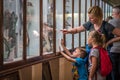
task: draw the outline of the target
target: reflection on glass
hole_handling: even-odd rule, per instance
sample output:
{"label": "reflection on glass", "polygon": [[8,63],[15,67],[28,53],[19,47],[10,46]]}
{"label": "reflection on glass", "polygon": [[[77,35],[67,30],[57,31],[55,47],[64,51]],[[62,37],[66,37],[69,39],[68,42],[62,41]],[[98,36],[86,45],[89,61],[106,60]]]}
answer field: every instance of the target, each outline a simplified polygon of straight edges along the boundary
{"label": "reflection on glass", "polygon": [[4,17],[3,15],[4,20],[3,23],[5,24],[3,24],[4,44],[4,63],[7,63],[20,60],[22,59],[23,47],[23,4],[22,0],[4,0],[4,11],[3,9],[4,13],[3,11]]}
{"label": "reflection on glass", "polygon": [[108,13],[109,8],[108,10],[108,6],[109,5],[105,4],[105,19],[107,18],[109,11]]}
{"label": "reflection on glass", "polygon": [[[88,13],[88,9],[90,8],[90,0],[88,0],[87,3],[87,11]],[[89,18],[87,13],[87,21],[89,21]]]}
{"label": "reflection on glass", "polygon": [[[87,3],[87,12],[90,7],[90,0],[88,0]],[[87,32],[86,35],[86,40],[88,39],[88,35],[89,31],[85,31]],[[89,18],[87,13],[87,21],[89,21]],[[86,42],[87,42],[88,41],[86,41]]]}
{"label": "reflection on glass", "polygon": [[[66,0],[66,9],[65,22],[65,28],[68,29],[73,28],[71,27],[72,25],[72,0]],[[72,35],[71,34],[67,34],[66,37],[66,47],[69,49],[73,48],[72,47]]]}
{"label": "reflection on glass", "polygon": [[52,49],[53,45],[52,39],[53,35],[53,28],[52,28],[46,23],[44,23],[43,26],[43,50],[44,54],[49,54],[47,53],[52,52],[52,51],[53,47]]}
{"label": "reflection on glass", "polygon": [[99,0],[96,0],[96,6],[99,6]]}
{"label": "reflection on glass", "polygon": [[92,6],[95,6],[96,5],[95,0],[92,0]]}
{"label": "reflection on glass", "polygon": [[102,9],[102,4],[103,6],[102,2],[104,1],[100,0],[99,5]]}
{"label": "reflection on glass", "polygon": [[[74,27],[78,27],[79,25],[79,15],[78,17],[79,13],[78,15],[79,11],[79,0],[75,0],[74,3]],[[79,33],[75,34],[74,35],[74,48],[79,47]]]}
{"label": "reflection on glass", "polygon": [[49,54],[53,53],[53,0],[43,0],[43,55],[48,54]]}
{"label": "reflection on glass", "polygon": [[102,4],[103,16],[103,20],[105,20],[105,8],[104,10],[105,6],[104,3],[105,5],[104,1]]}
{"label": "reflection on glass", "polygon": [[[82,5],[81,10],[81,24],[84,24],[85,22],[85,6],[84,8],[85,4],[85,0],[81,0],[81,7]],[[81,32],[81,46],[85,46],[85,32]]]}
{"label": "reflection on glass", "polygon": [[39,34],[40,36],[39,27],[39,0],[27,0],[27,58],[38,56],[40,55],[39,51],[40,53],[39,49],[40,51],[40,44],[39,43],[40,41],[39,36],[40,38]]}
{"label": "reflection on glass", "polygon": [[112,6],[110,6],[110,17],[112,14]]}
{"label": "reflection on glass", "polygon": [[59,52],[61,50],[59,49],[61,46],[61,40],[63,37],[63,35],[61,31],[59,31],[63,29],[63,0],[56,0],[56,52]]}

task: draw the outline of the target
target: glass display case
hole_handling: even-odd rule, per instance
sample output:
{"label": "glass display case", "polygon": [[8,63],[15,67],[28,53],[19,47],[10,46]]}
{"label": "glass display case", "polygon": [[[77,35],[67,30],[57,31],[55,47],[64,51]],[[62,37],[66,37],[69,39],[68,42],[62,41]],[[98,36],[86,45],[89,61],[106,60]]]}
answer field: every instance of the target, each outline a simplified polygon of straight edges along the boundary
{"label": "glass display case", "polygon": [[[64,0],[66,1],[65,4],[65,29],[71,29],[72,27],[72,0]],[[69,49],[73,48],[72,47],[72,34],[66,34],[66,42],[65,40],[66,44],[66,47]]]}
{"label": "glass display case", "polygon": [[[79,0],[75,0],[74,3],[74,27],[79,27]],[[74,48],[79,47],[79,43],[80,45],[79,40],[79,33],[75,34],[74,35]]]}
{"label": "glass display case", "polygon": [[[59,52],[60,51],[59,48],[61,45],[60,41],[64,38],[66,47],[69,49],[75,48],[81,46],[85,46],[85,45],[87,41],[85,41],[87,37],[86,36],[88,33],[83,32],[72,35],[73,34],[67,34],[64,36],[62,32],[60,30],[64,28],[65,29],[70,29],[76,27],[78,27],[84,23],[89,20],[88,17],[85,17],[87,13],[86,12],[87,10],[90,6],[90,4],[95,4],[95,2],[93,1],[87,1],[89,3],[85,8],[85,3],[86,1],[84,0],[78,1],[80,0],[46,0],[2,0],[1,3],[1,11],[3,11],[3,25],[2,23],[3,28],[1,28],[3,31],[3,55],[2,55],[4,63],[17,62],[15,61],[25,60],[23,59],[38,57],[44,55],[51,54],[55,54],[55,52]],[[110,8],[108,5],[106,6],[102,6],[104,7],[102,8],[107,7],[106,9]],[[101,7],[101,2],[99,2],[99,3]],[[108,14],[104,15],[107,16]],[[3,8],[2,6],[3,4]]]}
{"label": "glass display case", "polygon": [[39,0],[27,0],[27,4],[26,5],[27,9],[26,13],[27,11],[26,16],[26,22],[28,24],[26,24],[27,29],[26,36],[27,34],[26,38],[27,42],[26,40],[27,44],[26,42],[27,46],[26,50],[27,49],[26,51],[27,53],[27,58],[36,57],[34,56],[39,56],[40,54],[40,25],[39,20],[40,22],[40,15],[39,17],[40,11],[40,9],[38,9],[40,6]]}
{"label": "glass display case", "polygon": [[3,56],[4,63],[12,62],[14,61],[21,60],[23,55],[22,56],[23,50],[23,0],[3,0],[4,5],[3,8],[4,6],[3,11],[3,33],[4,31],[3,36],[4,44],[3,42],[4,47],[4,51]]}
{"label": "glass display case", "polygon": [[43,44],[43,55],[49,54],[53,53],[53,0],[43,0],[43,38],[42,36],[43,40],[42,38],[43,42],[42,41]]}
{"label": "glass display case", "polygon": [[63,39],[63,34],[60,30],[64,29],[63,28],[63,0],[56,0],[56,52],[59,52],[61,48],[62,51],[61,43],[61,39]]}
{"label": "glass display case", "polygon": [[[81,8],[82,6],[81,11],[81,24],[84,24],[85,22],[85,0],[81,0]],[[85,32],[81,32],[81,46],[85,46]]]}
{"label": "glass display case", "polygon": [[[95,1],[94,3],[88,0],[0,0],[0,26],[0,50],[1,48],[0,55],[0,74],[8,70],[8,72],[14,70],[21,69],[19,68],[31,65],[30,66],[37,63],[51,59],[57,58],[62,56],[55,54],[60,52],[61,44],[61,39],[65,39],[65,46],[70,50],[72,50],[77,47],[82,46],[80,47],[85,47],[87,41],[86,35],[88,35],[84,32],[79,33],[75,34],[63,34],[60,29],[70,29],[76,27],[78,27],[84,23],[88,20],[87,15],[87,10],[91,5],[89,4],[95,4]],[[104,8],[107,6],[104,6],[104,1],[100,2],[99,1],[99,5],[103,8],[103,11],[108,8]],[[109,7],[109,15],[111,14],[112,7]],[[107,16],[108,14],[104,14],[104,16]],[[84,4],[87,3],[87,5]]]}
{"label": "glass display case", "polygon": [[[79,25],[79,4],[79,0],[75,0],[74,3],[74,11],[72,11],[73,3],[72,5],[72,0],[65,0],[65,9],[64,7],[63,3],[64,3],[62,0],[56,0],[55,3],[56,6],[53,5],[54,1],[55,0],[44,0],[42,1],[38,0],[32,1],[34,0],[25,0],[27,1],[21,0],[4,0],[4,18],[4,26],[3,24],[4,30],[4,62],[10,62],[18,60],[22,60],[23,57],[23,40],[26,40],[24,43],[26,44],[25,49],[26,58],[31,58],[39,56],[42,54],[43,55],[49,54],[53,54],[53,48],[55,47],[56,50],[54,51],[59,52],[59,48],[61,45],[60,41],[63,37],[63,35],[61,31],[60,30],[64,28],[66,29],[70,29],[75,26],[76,27],[80,26]],[[79,46],[79,33],[74,35],[74,43],[72,39],[72,34],[66,34],[65,38],[66,42],[65,40],[66,47],[69,49],[72,49],[72,46],[77,47]],[[26,25],[23,25],[23,12],[25,9],[23,10],[23,2],[26,3],[25,6],[26,8],[25,16],[24,16],[26,20],[24,20]],[[82,13],[81,14],[81,18],[83,22],[85,17],[84,13],[86,12],[82,11],[85,9],[81,9]],[[84,43],[84,33],[83,31],[81,38],[82,38],[81,43]],[[25,39],[23,39],[23,29],[25,29],[26,27],[25,35],[26,33]],[[53,20],[55,14],[56,23],[55,21],[56,25],[54,27],[53,25]],[[56,37],[53,36],[53,32],[55,28],[56,33]],[[56,38],[56,44],[53,44],[53,38]],[[40,12],[42,7],[42,16],[40,16]],[[40,19],[44,19],[42,21],[42,26],[40,23]],[[39,45],[41,45],[40,42],[42,42],[42,47]],[[42,2],[42,6],[41,7],[40,2]],[[54,14],[54,8],[55,8],[56,9]],[[74,19],[74,22],[72,22],[72,19]],[[84,1],[83,2],[82,0],[82,6]],[[40,32],[41,30],[42,28],[42,32]],[[63,12],[65,10],[65,15],[64,12]],[[66,20],[65,21],[65,22],[62,21]],[[71,24],[74,23],[74,25]],[[25,26],[25,28],[22,27]],[[42,35],[42,36],[39,35],[43,34]],[[42,52],[42,53],[39,52],[43,51]],[[71,15],[73,14],[74,16]],[[42,40],[39,39],[41,38]]]}

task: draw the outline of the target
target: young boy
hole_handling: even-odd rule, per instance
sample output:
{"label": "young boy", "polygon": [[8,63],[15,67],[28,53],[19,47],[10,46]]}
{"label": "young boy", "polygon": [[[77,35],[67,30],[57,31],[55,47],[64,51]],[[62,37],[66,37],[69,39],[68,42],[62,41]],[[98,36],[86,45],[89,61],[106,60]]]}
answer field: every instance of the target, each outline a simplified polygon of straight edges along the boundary
{"label": "young boy", "polygon": [[83,59],[85,58],[87,54],[85,50],[82,48],[76,48],[74,52],[73,53],[69,53],[71,52],[64,46],[64,42],[65,41],[61,40],[61,44],[63,48],[63,50],[67,53],[65,54],[64,52],[60,52],[68,61],[73,62],[73,70],[72,68],[73,76],[73,80],[88,80],[87,70],[86,65],[85,67],[86,61]]}

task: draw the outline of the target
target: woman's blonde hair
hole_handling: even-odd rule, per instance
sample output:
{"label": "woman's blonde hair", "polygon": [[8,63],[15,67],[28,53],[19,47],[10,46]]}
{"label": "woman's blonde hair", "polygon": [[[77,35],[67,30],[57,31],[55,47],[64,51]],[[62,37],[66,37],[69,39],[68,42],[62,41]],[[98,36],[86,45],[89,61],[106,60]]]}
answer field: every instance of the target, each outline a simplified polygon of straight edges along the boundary
{"label": "woman's blonde hair", "polygon": [[93,14],[94,17],[98,18],[100,23],[102,22],[103,17],[103,13],[102,9],[98,6],[93,6],[89,8],[88,13],[89,14]]}

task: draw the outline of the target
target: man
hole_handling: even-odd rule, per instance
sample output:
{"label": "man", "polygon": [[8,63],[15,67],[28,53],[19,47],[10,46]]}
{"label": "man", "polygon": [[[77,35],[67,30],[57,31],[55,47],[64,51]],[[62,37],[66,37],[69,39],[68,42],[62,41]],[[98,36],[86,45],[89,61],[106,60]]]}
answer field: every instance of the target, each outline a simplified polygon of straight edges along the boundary
{"label": "man", "polygon": [[[113,65],[113,70],[111,74],[112,74],[112,80],[118,80],[120,76],[120,37],[116,37],[116,35],[113,36],[116,38],[114,38],[107,43],[108,44],[113,43],[113,45],[110,51],[110,54]],[[113,7],[113,9],[112,13],[113,19],[108,22],[117,28],[119,28],[120,30],[120,6],[117,6]]]}

